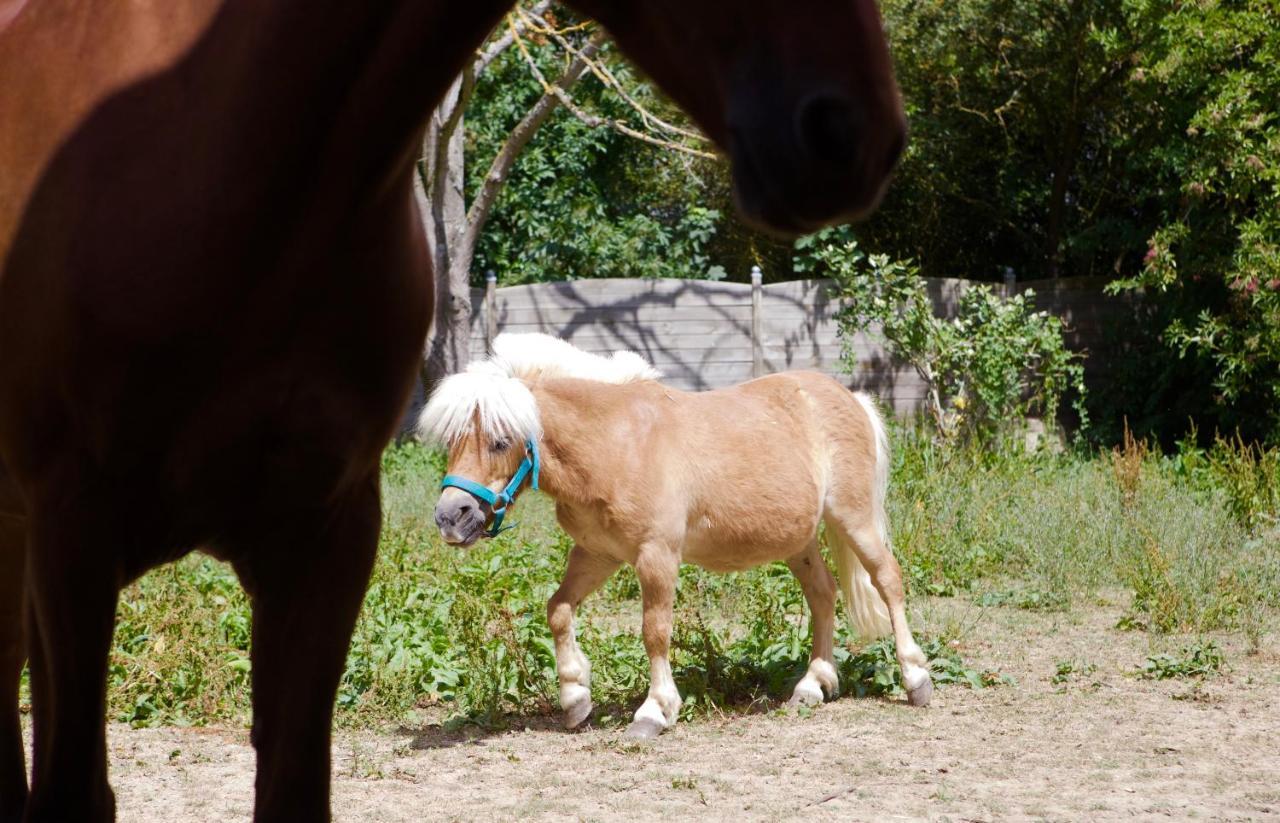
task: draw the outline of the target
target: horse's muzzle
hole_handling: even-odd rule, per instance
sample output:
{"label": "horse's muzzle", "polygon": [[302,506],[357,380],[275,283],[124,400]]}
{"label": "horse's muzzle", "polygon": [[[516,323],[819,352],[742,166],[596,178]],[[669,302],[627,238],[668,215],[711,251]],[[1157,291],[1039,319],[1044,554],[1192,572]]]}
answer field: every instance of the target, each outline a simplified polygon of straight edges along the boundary
{"label": "horse's muzzle", "polygon": [[[759,227],[786,235],[812,232],[824,226],[861,219],[877,208],[907,141],[907,127],[895,93],[860,97],[829,88],[794,95],[765,83],[734,95],[730,108],[728,150],[732,161],[734,196],[743,215]],[[773,116],[780,110],[790,114]]]}
{"label": "horse's muzzle", "polygon": [[434,511],[435,524],[446,543],[463,547],[473,545],[483,533],[488,516],[485,506],[469,494],[461,493],[454,495],[443,493]]}

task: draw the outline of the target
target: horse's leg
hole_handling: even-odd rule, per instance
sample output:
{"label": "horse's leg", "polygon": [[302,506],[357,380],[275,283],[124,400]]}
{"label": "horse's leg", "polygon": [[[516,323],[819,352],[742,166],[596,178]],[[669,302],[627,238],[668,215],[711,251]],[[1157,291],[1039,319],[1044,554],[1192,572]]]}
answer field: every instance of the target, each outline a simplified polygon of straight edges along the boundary
{"label": "horse's leg", "polygon": [[800,583],[811,612],[812,647],[809,667],[805,675],[795,686],[789,705],[800,706],[820,704],[825,696],[834,697],[838,690],[838,679],[833,656],[835,582],[820,552],[816,537],[805,551],[787,560],[787,564]]}
{"label": "horse's leg", "polygon": [[640,549],[635,566],[642,592],[643,610],[642,633],[651,669],[651,681],[647,699],[637,711],[626,733],[627,737],[644,739],[652,738],[675,723],[682,701],[674,682],[669,659],[670,640],[673,624],[673,606],[679,566],[679,555],[665,545],[649,544]]}
{"label": "horse's leg", "polygon": [[569,553],[565,574],[561,585],[548,602],[547,611],[548,624],[554,637],[561,706],[566,728],[574,729],[588,717],[593,707],[590,695],[590,663],[577,644],[573,622],[574,612],[582,600],[604,583],[620,565],[619,560],[590,553],[576,544]]}
{"label": "horse's leg", "polygon": [[26,821],[113,821],[116,804],[107,777],[105,726],[106,671],[119,589],[115,557],[101,546],[102,534],[112,534],[114,517],[92,498],[65,498],[53,504],[34,502],[29,512],[30,537],[26,566],[26,588],[30,604],[29,636],[34,724],[33,769]]}
{"label": "horse's leg", "polygon": [[371,479],[354,492],[323,508],[284,515],[289,522],[280,529],[270,529],[255,539],[254,546],[235,551],[235,566],[253,601],[252,655],[253,723],[251,738],[257,752],[255,821],[325,821],[329,820],[330,732],[334,702],[353,630],[375,559],[380,516],[376,479]]}
{"label": "horse's leg", "polygon": [[20,515],[0,509],[0,823],[15,823],[22,818],[28,791],[18,702],[21,671],[26,659],[26,645],[24,635],[25,605],[24,583],[25,575],[25,525]]}
{"label": "horse's leg", "polygon": [[828,520],[828,526],[836,531],[836,538],[852,549],[869,575],[873,585],[888,607],[897,654],[911,705],[927,705],[934,691],[926,657],[914,639],[906,619],[904,591],[900,566],[890,549],[880,537],[879,529],[871,518],[863,518],[864,522],[852,529],[847,525],[858,520],[842,517],[838,510]]}

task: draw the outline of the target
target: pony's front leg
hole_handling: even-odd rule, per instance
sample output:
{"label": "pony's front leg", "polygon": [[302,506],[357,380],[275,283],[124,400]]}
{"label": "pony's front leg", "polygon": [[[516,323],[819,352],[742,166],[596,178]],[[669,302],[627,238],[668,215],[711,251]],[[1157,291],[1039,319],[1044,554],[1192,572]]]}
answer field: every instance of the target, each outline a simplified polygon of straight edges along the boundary
{"label": "pony's front leg", "polygon": [[795,685],[789,706],[808,706],[823,703],[824,695],[829,698],[837,696],[838,678],[833,656],[834,617],[836,584],[821,554],[816,537],[806,551],[787,560],[787,564],[800,583],[811,612],[812,648],[809,667],[804,677]]}
{"label": "pony's front leg", "polygon": [[566,728],[573,729],[580,725],[591,713],[593,706],[590,694],[590,663],[577,644],[573,622],[574,612],[583,599],[605,582],[621,564],[616,559],[591,553],[578,544],[569,553],[565,574],[561,585],[548,602],[547,615],[548,624],[554,638],[561,707],[564,713],[563,721]]}
{"label": "pony's front leg", "polygon": [[642,592],[643,608],[642,634],[651,668],[651,683],[647,698],[637,711],[626,733],[627,738],[650,739],[675,723],[682,703],[672,675],[669,657],[670,641],[673,623],[673,605],[678,573],[679,559],[677,552],[662,545],[648,545],[640,551],[635,566]]}

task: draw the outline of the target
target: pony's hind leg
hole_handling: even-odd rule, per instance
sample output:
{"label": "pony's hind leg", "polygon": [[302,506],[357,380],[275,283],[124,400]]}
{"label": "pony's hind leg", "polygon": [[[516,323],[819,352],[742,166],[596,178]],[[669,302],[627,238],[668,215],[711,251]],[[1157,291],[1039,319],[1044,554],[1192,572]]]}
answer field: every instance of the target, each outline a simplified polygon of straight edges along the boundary
{"label": "pony's hind leg", "polygon": [[679,566],[679,555],[663,544],[646,544],[639,552],[635,566],[642,592],[643,608],[642,634],[651,669],[650,688],[646,700],[636,712],[626,733],[627,737],[641,739],[653,738],[676,722],[682,702],[674,682],[669,659],[670,642],[673,625],[673,606]]}
{"label": "pony's hind leg", "polygon": [[806,706],[820,704],[825,697],[834,697],[838,690],[838,679],[833,657],[835,582],[821,555],[816,537],[805,551],[787,560],[787,564],[800,583],[811,612],[812,646],[810,661],[806,675],[796,684],[788,706]]}
{"label": "pony's hind leg", "polygon": [[576,728],[590,715],[593,706],[590,694],[590,663],[577,644],[573,622],[574,613],[580,602],[606,581],[621,564],[616,559],[591,553],[579,545],[575,545],[569,553],[565,574],[561,585],[548,602],[547,615],[548,624],[554,638],[561,707],[564,713],[564,725],[570,729]]}
{"label": "pony's hind leg", "polygon": [[[904,591],[900,566],[881,535],[881,530],[869,517],[864,524],[850,528],[848,524],[857,520],[851,517],[841,517],[838,511],[827,517],[829,533],[834,532],[833,551],[850,553],[842,562],[842,575],[850,578],[842,588],[854,598],[850,611],[868,610],[868,604],[855,602],[861,598],[873,598],[877,592],[887,606],[898,659],[911,704],[917,706],[928,705],[933,689],[926,656],[914,639],[907,622]],[[861,575],[864,567],[875,592],[869,591]],[[864,627],[854,626],[862,633],[867,633]],[[876,623],[864,618],[863,622]]]}

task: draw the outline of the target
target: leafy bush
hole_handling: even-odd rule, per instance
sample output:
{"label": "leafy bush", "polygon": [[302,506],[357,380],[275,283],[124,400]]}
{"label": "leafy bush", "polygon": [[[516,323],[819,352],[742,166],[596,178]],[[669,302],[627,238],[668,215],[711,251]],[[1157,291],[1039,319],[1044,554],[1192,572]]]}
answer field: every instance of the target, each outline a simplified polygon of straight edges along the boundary
{"label": "leafy bush", "polygon": [[1159,653],[1150,655],[1138,670],[1137,675],[1144,679],[1201,678],[1217,674],[1223,665],[1224,659],[1220,650],[1213,641],[1199,641],[1182,649],[1179,654]]}
{"label": "leafy bush", "polygon": [[893,356],[911,364],[927,386],[927,412],[937,434],[946,442],[962,438],[988,442],[1037,413],[1052,422],[1065,395],[1070,391],[1081,422],[1085,423],[1083,368],[1077,356],[1066,349],[1059,318],[1033,310],[1030,290],[1006,299],[985,286],[973,286],[961,292],[955,318],[936,317],[925,283],[912,263],[891,261],[884,255],[865,255],[852,240],[831,242],[835,235],[829,230],[797,242],[797,270],[821,270],[835,279],[845,304],[836,315],[844,345],[843,363],[851,372],[857,363],[852,344],[857,332],[869,332],[882,338]]}
{"label": "leafy bush", "polygon": [[1160,187],[1158,220],[1148,235],[1143,260],[1116,283],[1117,288],[1145,287],[1149,296],[1169,303],[1175,310],[1164,339],[1181,354],[1211,362],[1215,404],[1257,408],[1253,419],[1242,416],[1237,425],[1251,427],[1247,435],[1280,438],[1280,263],[1280,123],[1274,102],[1280,98],[1280,36],[1274,3],[1263,0],[1234,3],[1172,3],[1155,20],[1128,84],[1133,99],[1141,101],[1151,117],[1150,144],[1142,150],[1148,179]]}

